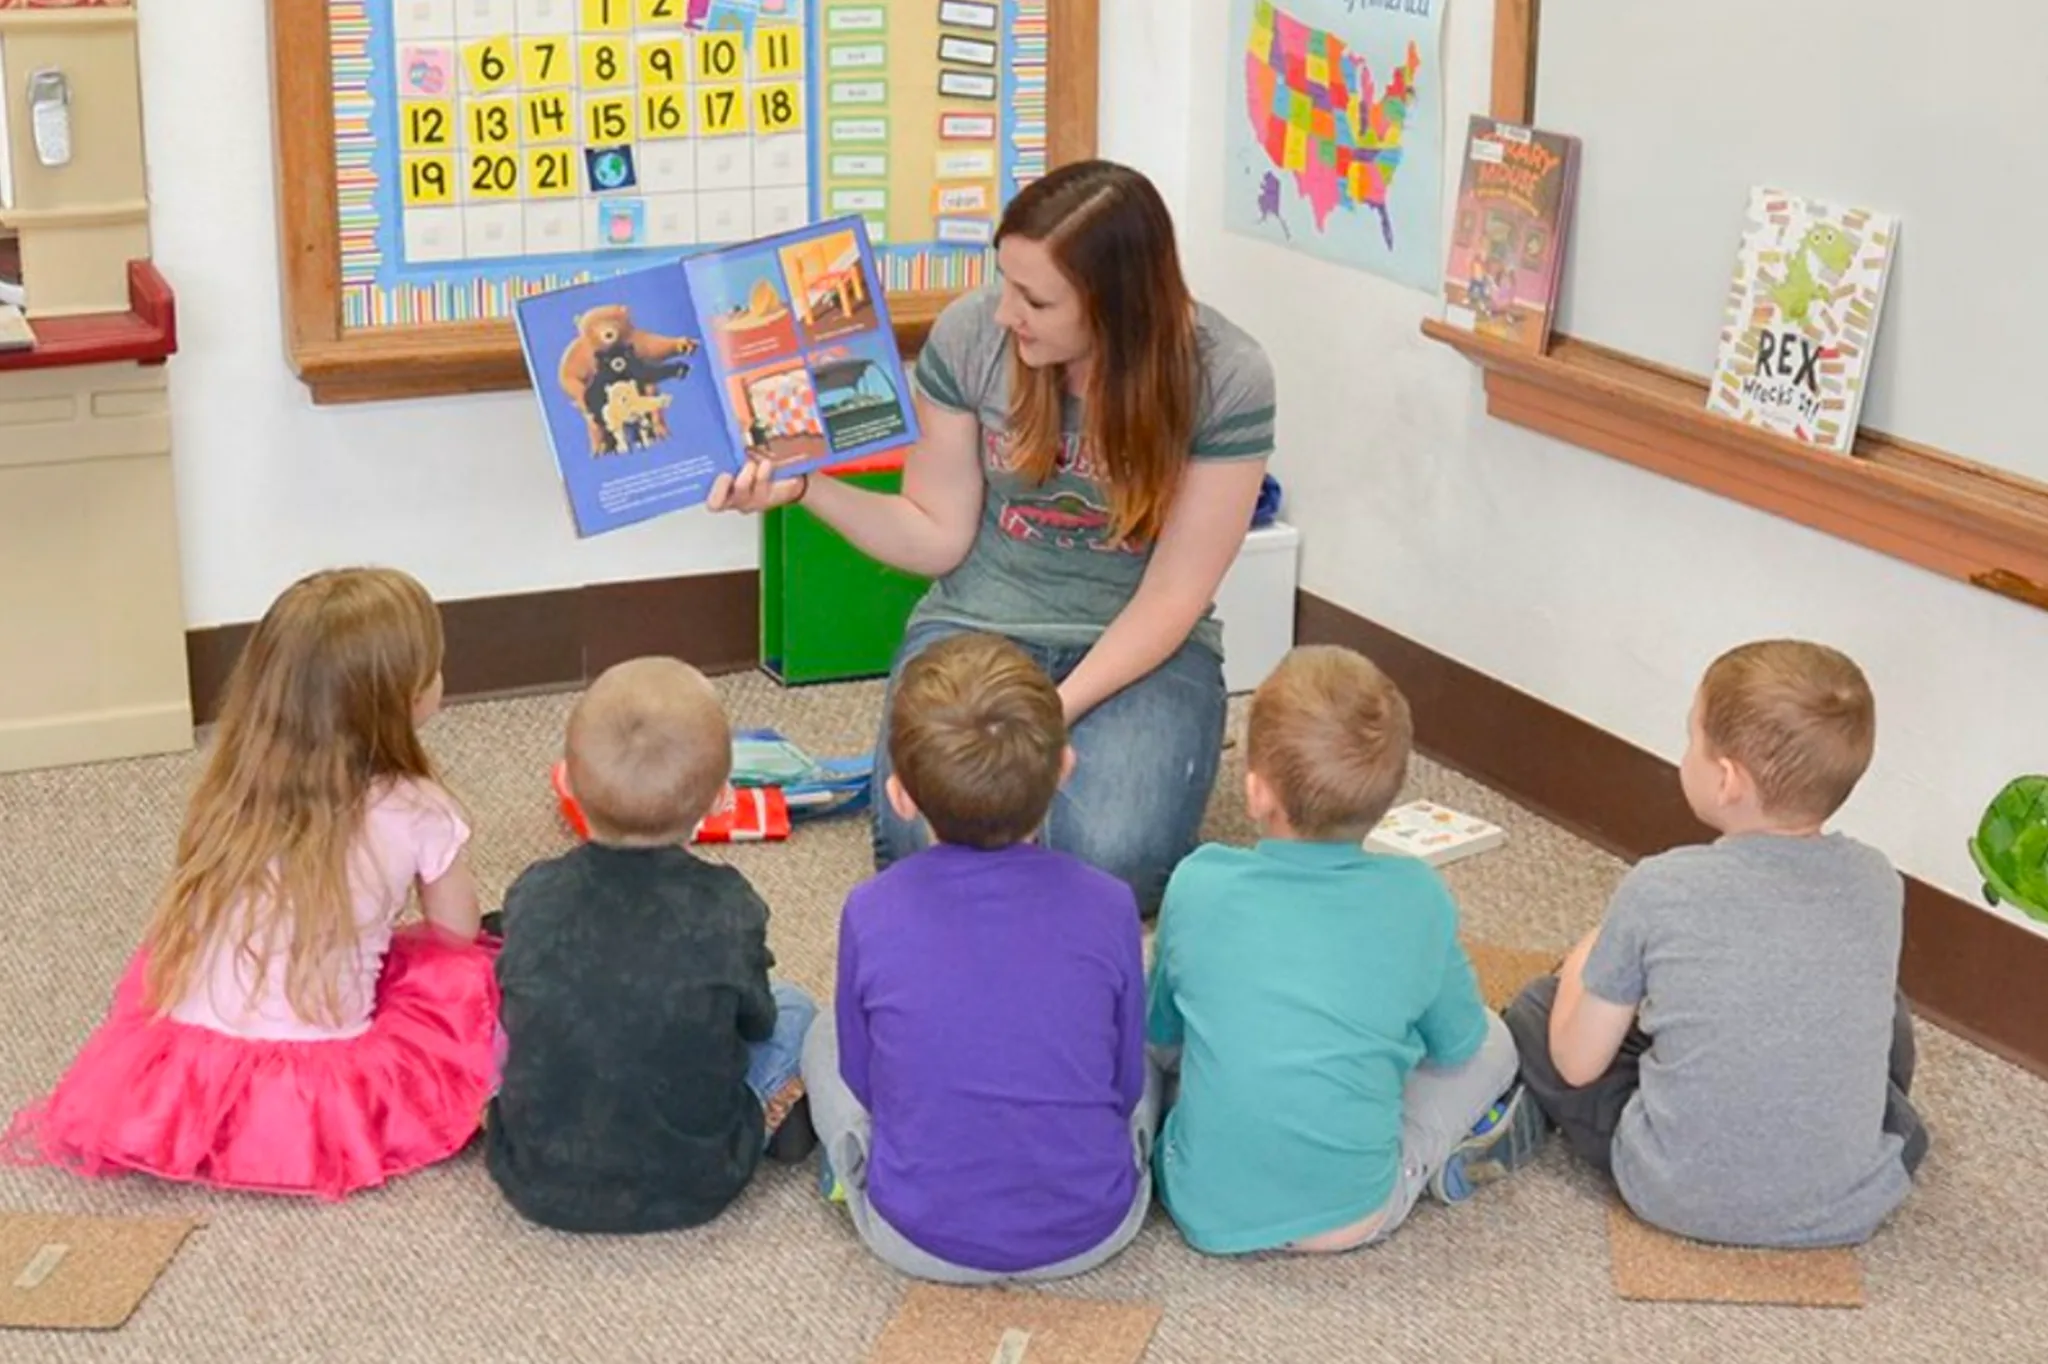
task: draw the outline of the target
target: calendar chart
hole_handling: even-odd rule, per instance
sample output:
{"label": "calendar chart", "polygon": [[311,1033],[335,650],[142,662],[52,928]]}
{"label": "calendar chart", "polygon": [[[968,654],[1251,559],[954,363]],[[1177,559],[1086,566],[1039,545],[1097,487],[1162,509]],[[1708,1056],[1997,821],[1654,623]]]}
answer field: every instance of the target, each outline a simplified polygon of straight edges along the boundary
{"label": "calendar chart", "polygon": [[889,291],[959,292],[991,274],[993,227],[1009,197],[1046,169],[1047,0],[328,0],[340,323],[343,332],[508,318],[523,295],[849,213],[864,217]]}

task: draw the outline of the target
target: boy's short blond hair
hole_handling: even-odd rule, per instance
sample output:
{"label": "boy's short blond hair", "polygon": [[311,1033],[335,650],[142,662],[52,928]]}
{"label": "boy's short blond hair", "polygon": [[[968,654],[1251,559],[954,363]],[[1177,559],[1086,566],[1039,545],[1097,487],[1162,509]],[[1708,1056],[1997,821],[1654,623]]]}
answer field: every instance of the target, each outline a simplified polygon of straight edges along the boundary
{"label": "boy's short blond hair", "polygon": [[1002,848],[1029,839],[1043,822],[1060,785],[1067,739],[1063,705],[1053,681],[1013,642],[991,634],[963,634],[946,638],[906,663],[898,680],[889,711],[889,753],[893,772],[937,838],[944,843],[984,849]]}
{"label": "boy's short blond hair", "polygon": [[1707,670],[1698,691],[1701,732],[1711,753],[1743,766],[1756,784],[1760,805],[1767,814],[1825,820],[1846,801],[1868,767],[1875,745],[1875,707],[1872,692],[1862,670],[1845,654],[1819,643],[1783,639],[1750,642],[1723,653]]}
{"label": "boy's short blond hair", "polygon": [[628,660],[606,670],[589,687],[572,710],[566,730],[566,760],[569,785],[597,840],[666,841],[685,839],[718,799],[731,773],[731,728],[718,697],[701,672],[674,658],[649,656]]}
{"label": "boy's short blond hair", "polygon": [[1334,646],[1301,646],[1290,651],[1256,691],[1250,709],[1247,740],[1247,767],[1268,785],[1297,837],[1313,840],[1363,839],[1387,812],[1405,781],[1412,744],[1412,716],[1404,694],[1378,667],[1360,653]]}

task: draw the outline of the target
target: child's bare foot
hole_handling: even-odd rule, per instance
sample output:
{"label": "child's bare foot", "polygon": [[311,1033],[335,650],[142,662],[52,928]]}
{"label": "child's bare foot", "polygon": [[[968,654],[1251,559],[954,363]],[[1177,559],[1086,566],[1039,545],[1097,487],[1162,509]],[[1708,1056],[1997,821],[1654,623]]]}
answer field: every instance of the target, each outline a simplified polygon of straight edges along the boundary
{"label": "child's bare foot", "polygon": [[818,1144],[807,1096],[802,1094],[801,1081],[792,1081],[797,1096],[789,1103],[781,1094],[776,1097],[788,1103],[778,1120],[775,1103],[770,1102],[768,1114],[773,1130],[764,1152],[770,1160],[785,1164],[796,1164],[808,1157]]}

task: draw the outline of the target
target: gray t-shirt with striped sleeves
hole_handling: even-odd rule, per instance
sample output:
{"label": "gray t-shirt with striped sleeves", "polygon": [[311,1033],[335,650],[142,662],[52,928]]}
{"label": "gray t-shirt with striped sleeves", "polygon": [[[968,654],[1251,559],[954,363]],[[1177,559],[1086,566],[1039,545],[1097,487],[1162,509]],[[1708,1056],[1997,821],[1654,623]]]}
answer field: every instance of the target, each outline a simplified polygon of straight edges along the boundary
{"label": "gray t-shirt with striped sleeves", "polygon": [[[975,414],[979,423],[985,490],[981,526],[965,561],[931,588],[912,619],[960,623],[1055,648],[1091,645],[1135,593],[1150,557],[1151,547],[1110,542],[1108,495],[1080,434],[1082,406],[1070,397],[1064,411],[1065,443],[1054,474],[1042,484],[1029,483],[1013,469],[1008,432],[1011,338],[995,319],[998,286],[992,285],[956,299],[938,318],[916,362],[915,383],[928,399],[942,408]],[[1197,460],[1257,459],[1273,452],[1275,399],[1271,366],[1258,343],[1215,310],[1199,306],[1197,337],[1204,382],[1190,457]],[[1221,630],[1211,608],[1194,630],[1193,639],[1221,655]]]}

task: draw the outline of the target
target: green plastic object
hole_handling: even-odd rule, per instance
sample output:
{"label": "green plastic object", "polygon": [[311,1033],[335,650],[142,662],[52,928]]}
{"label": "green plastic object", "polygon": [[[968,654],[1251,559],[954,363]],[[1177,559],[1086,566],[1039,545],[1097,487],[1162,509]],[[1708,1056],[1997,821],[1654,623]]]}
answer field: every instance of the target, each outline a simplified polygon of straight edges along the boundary
{"label": "green plastic object", "polygon": [[[794,685],[886,676],[912,611],[927,590],[928,581],[880,564],[846,542],[836,531],[799,506],[773,509],[762,517],[762,571],[760,617],[760,657],[764,670],[783,683]],[[851,463],[824,475],[885,493],[900,490],[900,457]]]}
{"label": "green plastic object", "polygon": [[1991,904],[2007,903],[2038,920],[2048,922],[2048,775],[2028,775],[2014,779],[1992,799],[1968,848],[1985,881],[1984,894]]}

